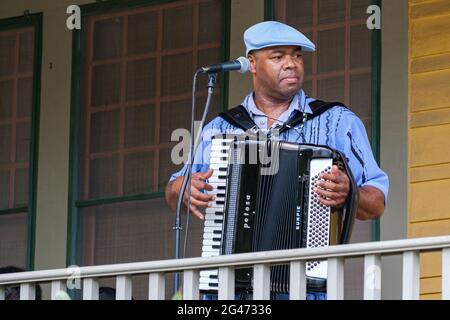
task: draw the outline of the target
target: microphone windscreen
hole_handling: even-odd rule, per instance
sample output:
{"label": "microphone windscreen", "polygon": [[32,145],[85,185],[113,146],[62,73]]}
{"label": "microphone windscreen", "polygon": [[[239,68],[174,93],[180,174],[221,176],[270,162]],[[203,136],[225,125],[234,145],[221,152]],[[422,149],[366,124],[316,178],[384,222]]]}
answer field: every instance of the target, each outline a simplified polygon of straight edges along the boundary
{"label": "microphone windscreen", "polygon": [[248,72],[250,68],[250,64],[249,60],[245,57],[242,56],[237,59],[240,63],[241,65],[241,69],[238,70],[239,73],[244,73]]}

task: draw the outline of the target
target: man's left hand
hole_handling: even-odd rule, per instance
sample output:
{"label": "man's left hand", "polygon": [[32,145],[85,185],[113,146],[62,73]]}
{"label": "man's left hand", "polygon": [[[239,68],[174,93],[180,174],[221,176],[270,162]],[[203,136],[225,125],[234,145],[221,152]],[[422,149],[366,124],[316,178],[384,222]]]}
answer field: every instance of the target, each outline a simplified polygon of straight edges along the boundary
{"label": "man's left hand", "polygon": [[319,196],[319,201],[325,205],[335,208],[342,208],[345,203],[350,190],[350,184],[348,176],[335,165],[332,168],[331,173],[320,173],[320,180],[316,184],[314,190]]}

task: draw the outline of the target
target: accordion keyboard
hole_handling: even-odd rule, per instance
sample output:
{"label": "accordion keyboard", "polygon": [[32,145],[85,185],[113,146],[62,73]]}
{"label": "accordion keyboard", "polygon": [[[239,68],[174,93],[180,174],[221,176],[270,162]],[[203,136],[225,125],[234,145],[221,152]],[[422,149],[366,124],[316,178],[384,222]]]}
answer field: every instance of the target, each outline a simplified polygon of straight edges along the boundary
{"label": "accordion keyboard", "polygon": [[[211,257],[220,255],[223,226],[226,188],[229,160],[229,152],[230,145],[233,139],[213,139],[211,145],[210,168],[214,170],[212,175],[207,182],[214,188],[208,194],[216,196],[214,200],[210,202],[210,206],[205,211],[205,216],[202,249],[202,257]],[[208,270],[200,271],[200,290],[217,290],[218,284],[218,269],[214,270]]]}

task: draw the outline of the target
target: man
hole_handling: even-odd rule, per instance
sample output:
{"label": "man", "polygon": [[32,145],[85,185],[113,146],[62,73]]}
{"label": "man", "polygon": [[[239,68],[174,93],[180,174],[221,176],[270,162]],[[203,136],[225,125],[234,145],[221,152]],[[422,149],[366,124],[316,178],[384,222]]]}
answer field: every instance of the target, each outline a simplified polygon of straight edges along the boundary
{"label": "man", "polygon": [[[296,110],[303,113],[312,113],[309,103],[316,100],[307,96],[302,89],[304,74],[303,55],[316,50],[314,44],[296,29],[278,22],[270,21],[256,24],[245,31],[244,40],[252,74],[254,91],[247,96],[242,103],[255,123],[264,131],[288,121]],[[318,116],[293,129],[281,133],[279,139],[292,142],[325,145],[343,152],[348,159],[349,165],[358,186],[359,200],[357,218],[361,220],[376,219],[383,214],[388,192],[388,177],[378,166],[373,156],[364,125],[358,117],[348,109],[341,106],[335,106]],[[202,191],[213,189],[206,181],[213,174],[209,167],[209,153],[211,137],[214,133],[243,132],[220,117],[216,117],[204,129],[200,146],[195,158],[191,186],[190,211],[202,220],[203,216],[198,207],[207,207],[214,197]],[[350,189],[348,176],[334,166],[330,174],[322,174],[323,181],[318,182],[314,190],[320,195],[320,201],[324,204],[338,209],[345,204]],[[166,200],[171,208],[175,209],[183,178],[180,171],[172,175],[166,189]],[[184,196],[184,205],[187,205],[187,192]]]}

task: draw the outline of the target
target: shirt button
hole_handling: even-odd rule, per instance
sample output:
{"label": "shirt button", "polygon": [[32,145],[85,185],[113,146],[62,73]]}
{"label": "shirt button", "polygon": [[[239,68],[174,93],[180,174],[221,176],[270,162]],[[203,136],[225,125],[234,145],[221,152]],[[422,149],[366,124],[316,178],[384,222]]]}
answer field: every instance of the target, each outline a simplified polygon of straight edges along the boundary
{"label": "shirt button", "polygon": [[261,125],[265,124],[265,122],[266,121],[262,120],[260,122]]}

